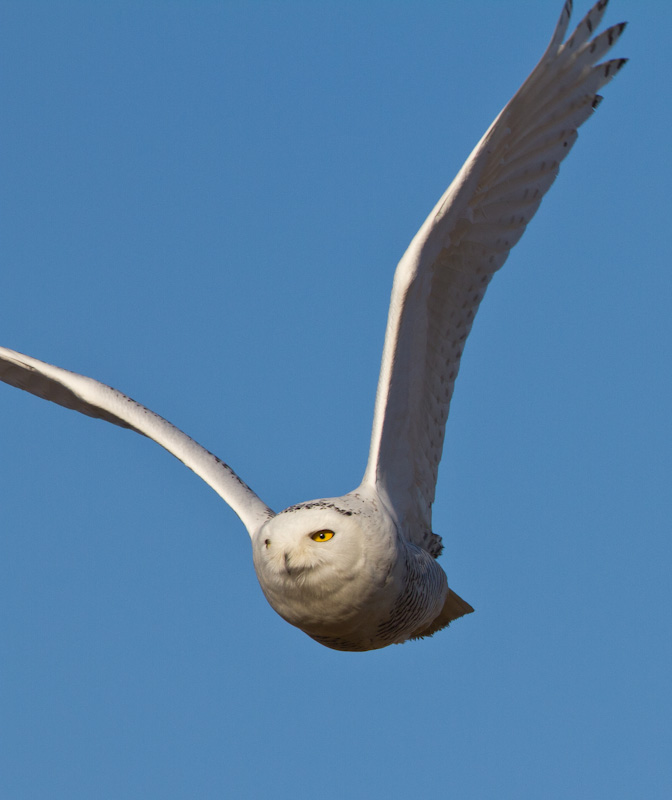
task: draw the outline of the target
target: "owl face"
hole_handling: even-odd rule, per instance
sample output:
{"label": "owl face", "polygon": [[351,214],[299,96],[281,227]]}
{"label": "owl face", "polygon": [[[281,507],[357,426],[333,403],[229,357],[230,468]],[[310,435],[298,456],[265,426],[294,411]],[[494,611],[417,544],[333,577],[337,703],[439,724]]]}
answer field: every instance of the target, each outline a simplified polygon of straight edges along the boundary
{"label": "owl face", "polygon": [[396,533],[391,520],[381,520],[364,513],[344,498],[334,498],[306,503],[285,510],[264,524],[253,538],[253,558],[259,582],[270,604],[286,620],[309,633],[331,632],[351,624],[364,609],[370,612],[374,596],[380,588],[380,575],[388,574],[396,559]]}

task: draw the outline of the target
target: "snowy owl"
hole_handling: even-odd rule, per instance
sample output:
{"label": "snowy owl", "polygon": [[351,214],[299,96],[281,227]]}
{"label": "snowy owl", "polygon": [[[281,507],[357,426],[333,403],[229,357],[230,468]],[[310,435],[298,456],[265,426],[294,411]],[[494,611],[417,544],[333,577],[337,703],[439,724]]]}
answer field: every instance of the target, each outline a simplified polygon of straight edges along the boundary
{"label": "snowy owl", "polygon": [[209,484],[237,513],[251,536],[254,565],[263,593],[277,613],[321,644],[338,650],[365,651],[428,636],[474,609],[448,587],[446,575],[436,560],[442,549],[441,537],[432,531],[431,513],[447,415],[465,341],[487,286],[527,226],[576,139],[578,129],[602,100],[598,92],[622,68],[625,58],[599,62],[623,32],[624,22],[593,36],[608,2],[599,1],[564,42],[573,3],[567,1],[548,47],[535,69],[488,129],[412,241],[395,272],[376,400],[368,463],[360,486],[345,496],[300,503],[276,514],[243,482],[229,466],[158,415],[108,385],[0,347],[0,379],[9,384],[66,407],[141,433],[161,445]]}

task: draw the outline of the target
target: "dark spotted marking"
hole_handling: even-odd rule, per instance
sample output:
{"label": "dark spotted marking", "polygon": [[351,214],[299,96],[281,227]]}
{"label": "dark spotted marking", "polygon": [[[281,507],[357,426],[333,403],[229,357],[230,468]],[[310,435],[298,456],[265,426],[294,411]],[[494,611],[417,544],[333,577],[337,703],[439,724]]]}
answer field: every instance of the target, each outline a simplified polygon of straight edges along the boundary
{"label": "dark spotted marking", "polygon": [[229,473],[230,477],[234,478],[240,485],[252,492],[251,488],[232,470],[232,468],[221,459],[210,451],[207,451],[210,456],[222,467]]}
{"label": "dark spotted marking", "polygon": [[432,532],[424,538],[427,543],[427,550],[433,558],[437,559],[442,554],[444,547],[442,537],[438,534]]}
{"label": "dark spotted marking", "polygon": [[312,502],[301,503],[291,506],[278,513],[281,514],[301,510],[305,510],[317,508],[327,508],[332,509],[345,516],[350,516],[361,512],[355,512],[351,510],[345,510],[332,503],[324,501],[310,501]]}

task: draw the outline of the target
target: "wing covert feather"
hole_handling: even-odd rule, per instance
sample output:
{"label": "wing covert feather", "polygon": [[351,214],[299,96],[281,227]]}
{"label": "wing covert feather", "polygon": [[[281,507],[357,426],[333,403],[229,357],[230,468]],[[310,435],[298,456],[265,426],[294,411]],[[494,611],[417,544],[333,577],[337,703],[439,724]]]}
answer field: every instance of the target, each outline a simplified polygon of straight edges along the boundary
{"label": "wing covert feather", "polygon": [[577,139],[577,129],[600,103],[599,89],[612,79],[627,59],[596,63],[620,37],[626,23],[618,24],[589,40],[608,3],[600,0],[563,44],[572,4],[567,1],[550,43],[539,63],[484,135],[412,241],[395,272],[376,402],[369,460],[363,482],[374,485],[398,518],[407,538],[437,556],[442,548],[440,537],[431,532],[431,512],[448,411],[465,341],[489,282],[525,230],[557,174],[559,166]]}
{"label": "wing covert feather", "polygon": [[0,380],[42,398],[79,412],[135,431],[153,440],[181,461],[207,483],[229,504],[245,525],[251,536],[261,524],[274,514],[242,480],[222,461],[166,420],[115,389],[92,379],[43,362],[0,346]]}

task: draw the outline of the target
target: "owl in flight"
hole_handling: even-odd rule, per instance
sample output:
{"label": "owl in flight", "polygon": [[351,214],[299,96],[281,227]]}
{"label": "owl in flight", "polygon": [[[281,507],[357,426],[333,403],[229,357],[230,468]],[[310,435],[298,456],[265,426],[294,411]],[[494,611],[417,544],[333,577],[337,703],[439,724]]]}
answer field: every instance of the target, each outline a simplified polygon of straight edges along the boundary
{"label": "owl in flight", "polygon": [[488,284],[524,231],[577,137],[577,128],[588,119],[602,98],[598,93],[624,65],[625,59],[600,61],[624,31],[624,22],[593,36],[608,2],[600,0],[564,41],[573,3],[567,1],[546,52],[525,82],[488,129],[412,241],[395,272],[378,386],[368,464],[360,486],[345,496],[300,503],[276,514],[242,481],[230,467],[164,419],[108,385],[0,347],[0,380],[66,407],[141,433],[164,447],[211,486],[238,514],[251,536],[255,569],[263,592],[277,613],[321,644],[338,650],[365,651],[431,635],[474,609],[448,587],[446,575],[436,560],[443,548],[440,536],[432,532],[431,512],[448,411],[465,342]]}

